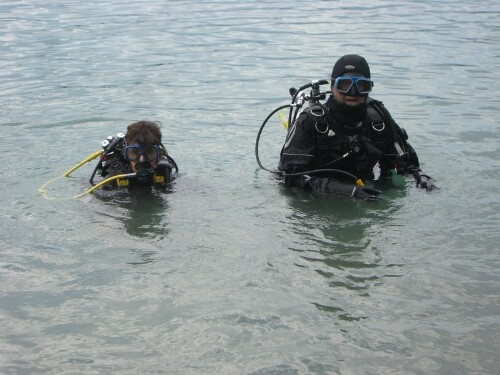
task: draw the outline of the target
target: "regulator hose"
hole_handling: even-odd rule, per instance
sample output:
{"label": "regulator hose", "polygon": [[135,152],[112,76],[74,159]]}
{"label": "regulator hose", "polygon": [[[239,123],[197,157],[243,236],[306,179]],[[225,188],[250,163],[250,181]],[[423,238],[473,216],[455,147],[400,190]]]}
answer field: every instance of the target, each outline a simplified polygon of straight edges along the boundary
{"label": "regulator hose", "polygon": [[283,174],[282,172],[265,168],[262,164],[260,160],[258,151],[260,138],[262,132],[265,126],[271,117],[277,112],[285,108],[290,108],[294,107],[290,104],[286,104],[279,107],[272,111],[266,118],[262,124],[258,132],[255,145],[255,154],[258,165],[264,170],[275,174]]}

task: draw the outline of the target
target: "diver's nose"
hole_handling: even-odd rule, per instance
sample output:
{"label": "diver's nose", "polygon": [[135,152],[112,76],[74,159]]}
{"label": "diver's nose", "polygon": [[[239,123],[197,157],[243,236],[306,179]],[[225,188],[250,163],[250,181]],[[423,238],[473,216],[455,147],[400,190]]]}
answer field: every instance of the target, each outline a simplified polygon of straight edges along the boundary
{"label": "diver's nose", "polygon": [[352,84],[352,85],[347,95],[352,96],[356,96],[357,93],[357,89],[355,84]]}
{"label": "diver's nose", "polygon": [[141,154],[139,160],[141,162],[147,161],[146,160],[144,154]]}

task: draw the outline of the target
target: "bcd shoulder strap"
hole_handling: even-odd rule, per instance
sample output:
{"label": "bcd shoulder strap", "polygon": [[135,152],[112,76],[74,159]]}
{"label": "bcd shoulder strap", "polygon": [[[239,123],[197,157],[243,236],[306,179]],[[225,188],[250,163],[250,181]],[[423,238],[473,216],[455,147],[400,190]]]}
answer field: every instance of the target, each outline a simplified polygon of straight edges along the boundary
{"label": "bcd shoulder strap", "polygon": [[375,100],[371,98],[368,98],[367,107],[367,113],[369,121],[369,125],[374,131],[379,132],[383,132],[387,126],[391,126],[390,120],[386,118],[384,111],[382,109],[383,104],[379,101]]}
{"label": "bcd shoulder strap", "polygon": [[368,103],[368,110],[367,110],[369,119],[370,119],[372,128],[376,131],[381,132],[387,127],[391,133],[396,151],[399,157],[404,156],[404,143],[405,139],[404,134],[406,134],[395,122],[389,112],[386,108],[381,101],[376,100],[372,98],[368,98],[367,105]]}
{"label": "bcd shoulder strap", "polygon": [[329,142],[328,135],[330,131],[331,127],[331,120],[328,116],[330,115],[329,111],[325,105],[319,102],[315,105],[310,107],[306,109],[306,110],[313,125],[313,136],[315,140],[317,146],[320,151],[325,152],[329,147]]}

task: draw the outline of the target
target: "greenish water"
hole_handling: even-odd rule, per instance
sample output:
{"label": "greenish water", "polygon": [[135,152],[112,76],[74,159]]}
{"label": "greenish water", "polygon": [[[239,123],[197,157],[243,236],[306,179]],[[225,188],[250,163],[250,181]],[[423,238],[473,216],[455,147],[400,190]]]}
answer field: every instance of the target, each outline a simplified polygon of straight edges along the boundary
{"label": "greenish water", "polygon": [[[499,374],[500,297],[499,256],[499,98],[499,5],[493,1],[385,1],[363,2],[233,1],[53,2],[3,1],[0,5],[0,140],[3,151],[0,217],[0,373],[11,374],[476,374]],[[336,59],[345,53],[361,53],[369,60],[375,85],[373,96],[383,101],[401,126],[408,132],[426,173],[435,177],[441,191],[430,194],[416,189],[409,180],[401,187],[387,186],[382,201],[370,203],[283,190],[272,176],[258,168],[254,154],[255,136],[269,111],[289,101],[288,88],[328,76]],[[45,199],[37,189],[49,179],[58,176],[99,148],[101,140],[139,119],[161,120],[167,148],[181,169],[171,193],[137,195],[101,192],[78,199]],[[70,197],[86,190],[92,163],[50,185],[49,197]],[[267,167],[275,167],[285,134],[276,118],[262,133],[261,159]]]}

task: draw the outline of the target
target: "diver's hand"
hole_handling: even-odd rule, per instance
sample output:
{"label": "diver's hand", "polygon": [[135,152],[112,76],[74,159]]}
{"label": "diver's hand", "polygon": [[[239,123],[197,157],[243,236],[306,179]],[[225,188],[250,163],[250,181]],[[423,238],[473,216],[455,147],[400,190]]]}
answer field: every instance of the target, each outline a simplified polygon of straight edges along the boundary
{"label": "diver's hand", "polygon": [[438,189],[431,178],[426,176],[421,176],[422,178],[419,184],[417,182],[417,186],[419,186],[424,189],[425,189],[430,192],[431,191],[437,189]]}
{"label": "diver's hand", "polygon": [[417,172],[418,173],[414,173],[414,179],[415,177],[417,183],[417,187],[424,189],[429,192],[436,189],[437,190],[438,188],[434,183],[431,177],[426,175],[420,174]]}

